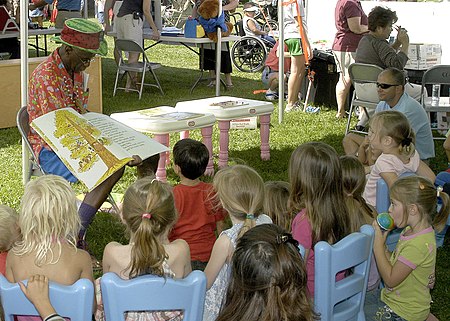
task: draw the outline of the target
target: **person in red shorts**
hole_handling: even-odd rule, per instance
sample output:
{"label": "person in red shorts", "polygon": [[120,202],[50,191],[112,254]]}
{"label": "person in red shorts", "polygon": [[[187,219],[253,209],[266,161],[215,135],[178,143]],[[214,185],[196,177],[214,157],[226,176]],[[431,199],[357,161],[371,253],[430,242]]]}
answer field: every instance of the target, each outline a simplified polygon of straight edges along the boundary
{"label": "person in red shorts", "polygon": [[214,192],[212,184],[206,183],[199,180],[199,177],[204,174],[207,165],[209,160],[209,152],[206,146],[201,142],[190,139],[184,139],[177,142],[173,148],[174,166],[174,171],[180,178],[180,183],[173,189],[175,204],[179,214],[178,220],[169,235],[169,240],[183,239],[189,244],[191,257],[192,270],[204,270],[211,254],[212,249],[216,239],[215,231],[221,233],[223,221],[226,215],[226,211],[218,204],[214,202]]}

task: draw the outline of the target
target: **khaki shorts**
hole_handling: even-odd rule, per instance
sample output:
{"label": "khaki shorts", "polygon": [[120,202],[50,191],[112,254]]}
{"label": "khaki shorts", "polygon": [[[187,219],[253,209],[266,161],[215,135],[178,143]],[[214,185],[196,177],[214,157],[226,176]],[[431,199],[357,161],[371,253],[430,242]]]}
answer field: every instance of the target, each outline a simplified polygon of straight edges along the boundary
{"label": "khaki shorts", "polygon": [[62,11],[58,10],[57,18],[56,19],[55,23],[55,27],[59,29],[62,29],[64,26],[65,21],[72,18],[82,18],[81,13],[82,12],[76,11]]}
{"label": "khaki shorts", "polygon": [[118,17],[115,19],[117,35],[117,39],[123,39],[132,40],[141,46],[143,45],[143,19],[138,18],[133,20],[133,14],[127,14],[122,17]]}
{"label": "khaki shorts", "polygon": [[286,39],[285,42],[285,43],[291,56],[300,56],[304,54],[303,51],[301,40],[300,38],[294,38],[290,39]]}
{"label": "khaki shorts", "polygon": [[345,76],[348,72],[348,68],[351,64],[355,62],[355,60],[356,52],[351,52],[333,51],[334,56],[337,67],[337,72],[341,72]]}

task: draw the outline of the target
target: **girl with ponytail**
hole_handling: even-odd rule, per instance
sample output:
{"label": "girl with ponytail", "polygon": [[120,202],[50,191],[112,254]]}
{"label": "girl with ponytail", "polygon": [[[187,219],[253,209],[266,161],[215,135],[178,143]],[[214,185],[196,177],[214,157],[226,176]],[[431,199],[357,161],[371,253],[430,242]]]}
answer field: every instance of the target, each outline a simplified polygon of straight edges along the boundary
{"label": "girl with ponytail", "polygon": [[230,270],[231,266],[231,259],[235,249],[237,240],[247,231],[257,225],[272,222],[269,216],[262,214],[264,195],[264,182],[258,173],[253,169],[244,165],[236,165],[222,169],[215,175],[213,184],[216,192],[216,196],[224,209],[228,212],[233,226],[229,229],[222,232],[216,241],[213,248],[210,259],[204,271],[207,278],[207,288],[203,321],[214,321],[217,317],[229,283]]}
{"label": "girl with ponytail", "polygon": [[[134,278],[141,275],[150,274],[172,278],[183,278],[191,272],[190,253],[188,244],[180,239],[170,242],[168,238],[168,233],[177,220],[177,214],[171,187],[167,184],[148,177],[136,181],[128,188],[124,196],[122,212],[122,218],[130,235],[130,242],[126,246],[115,242],[109,243],[105,248],[103,258],[103,272],[114,272],[124,279]],[[127,312],[126,321],[139,320],[182,320],[183,317],[181,311],[159,311],[155,312]],[[99,278],[96,283],[98,307],[95,320],[104,321],[103,307],[101,301]]]}

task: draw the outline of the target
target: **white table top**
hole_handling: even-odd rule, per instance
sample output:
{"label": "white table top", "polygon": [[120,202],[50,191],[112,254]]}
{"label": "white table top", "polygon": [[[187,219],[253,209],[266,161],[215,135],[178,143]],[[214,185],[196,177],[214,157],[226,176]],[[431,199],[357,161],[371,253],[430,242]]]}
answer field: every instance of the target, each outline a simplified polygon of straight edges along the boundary
{"label": "white table top", "polygon": [[215,119],[214,115],[210,113],[186,112],[179,112],[174,107],[164,106],[153,108],[129,112],[117,113],[110,114],[112,118],[140,132],[145,132],[157,134],[165,134],[173,132],[196,129],[211,126],[215,123]]}
{"label": "white table top", "polygon": [[[210,98],[180,102],[177,103],[175,108],[179,111],[186,112],[208,112],[214,114],[217,120],[231,120],[246,116],[255,116],[269,114],[274,110],[274,106],[271,102],[254,100],[228,96],[219,96]],[[221,102],[224,106],[220,106]],[[213,105],[218,104],[220,105]]]}
{"label": "white table top", "polygon": [[[60,34],[62,29],[50,28],[47,29],[29,29],[28,32],[28,36],[45,35]],[[3,35],[0,31],[0,39],[5,38],[9,38],[20,37],[20,32],[18,31],[6,31]]]}

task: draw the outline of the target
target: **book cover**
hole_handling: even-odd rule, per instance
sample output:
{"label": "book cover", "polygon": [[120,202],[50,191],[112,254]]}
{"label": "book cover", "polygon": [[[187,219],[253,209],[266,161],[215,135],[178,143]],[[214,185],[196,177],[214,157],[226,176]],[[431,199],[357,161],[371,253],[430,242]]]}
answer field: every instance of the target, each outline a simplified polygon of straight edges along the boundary
{"label": "book cover", "polygon": [[100,184],[107,178],[125,165],[132,159],[132,155],[137,155],[143,160],[151,156],[168,150],[168,148],[145,135],[105,115],[92,112],[81,115],[71,108],[62,108],[46,114],[33,120],[31,126],[46,142],[54,151],[67,167],[90,191]]}

